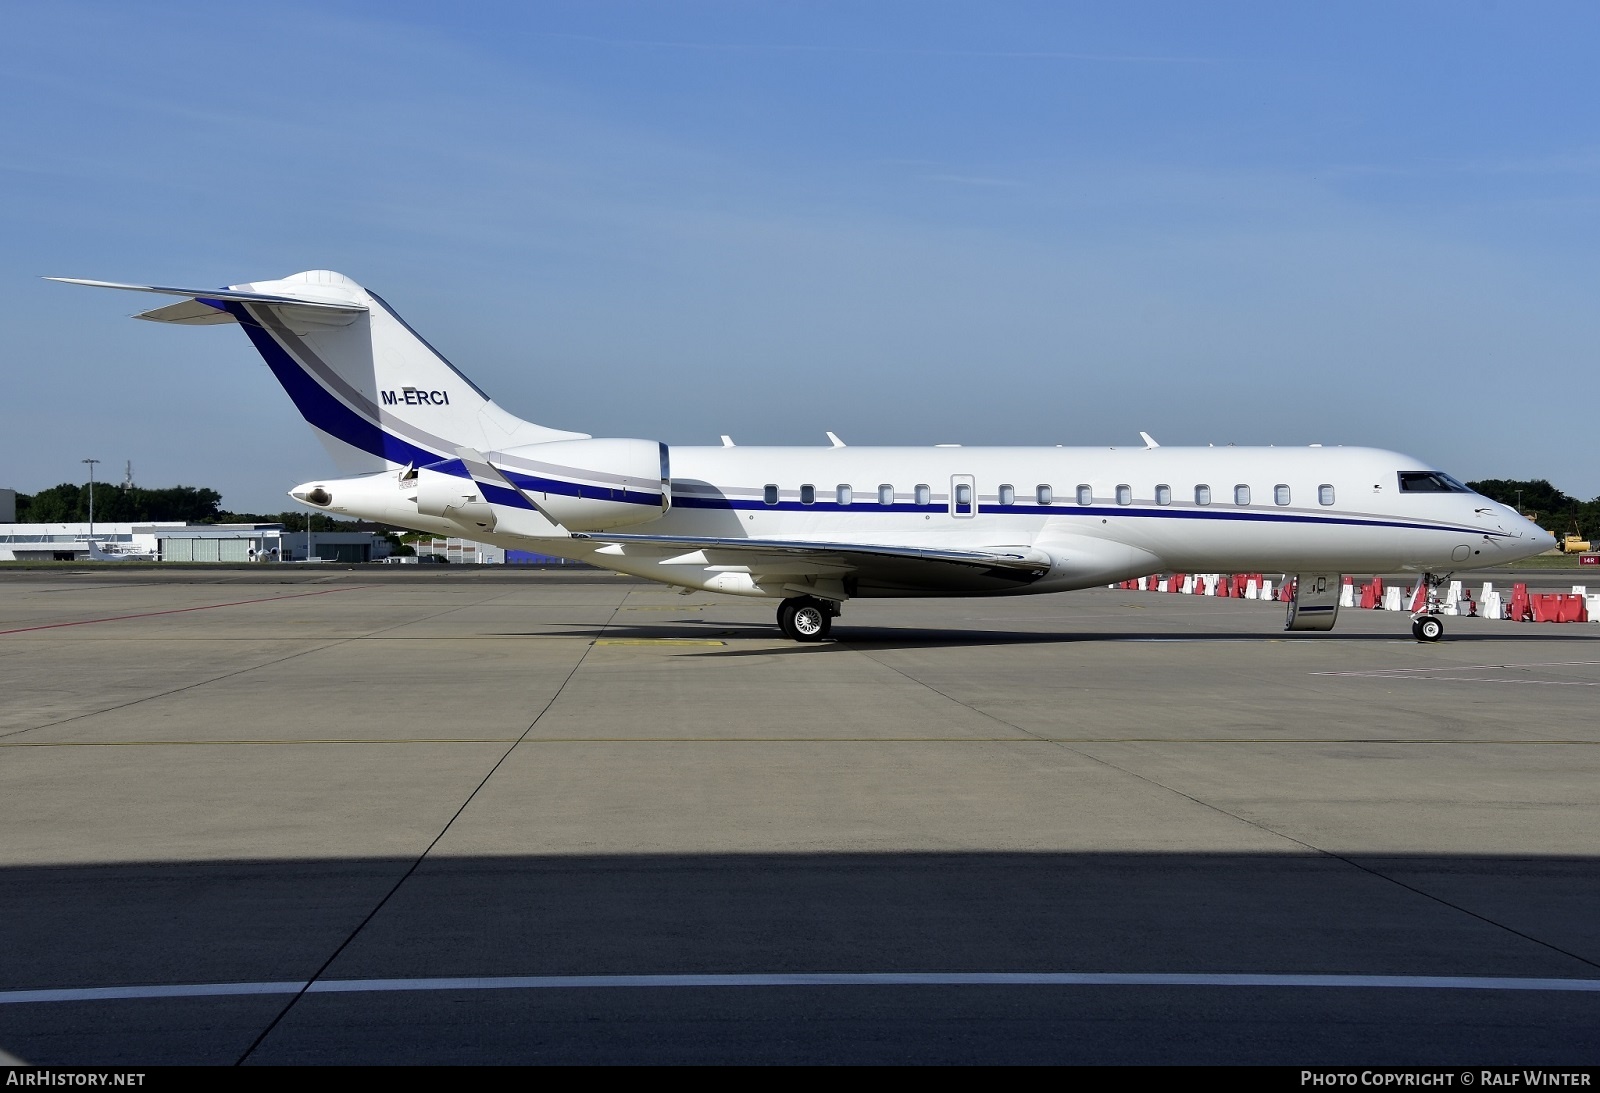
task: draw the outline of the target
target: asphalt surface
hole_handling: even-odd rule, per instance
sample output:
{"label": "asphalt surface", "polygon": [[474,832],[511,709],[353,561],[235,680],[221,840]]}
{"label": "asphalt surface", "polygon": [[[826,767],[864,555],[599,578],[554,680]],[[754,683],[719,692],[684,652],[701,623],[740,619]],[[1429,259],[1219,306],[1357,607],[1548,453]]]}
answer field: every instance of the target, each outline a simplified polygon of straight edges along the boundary
{"label": "asphalt surface", "polygon": [[771,604],[672,591],[597,573],[265,566],[248,570],[48,570],[0,572],[0,1051],[37,1063],[908,1062],[1556,1063],[1600,1062],[1600,624],[1542,625],[1451,619],[1444,643],[1416,644],[1400,613],[1345,611],[1334,634],[1283,635],[1279,605],[1105,590],[1033,598],[852,602],[827,645],[799,646],[777,636]]}

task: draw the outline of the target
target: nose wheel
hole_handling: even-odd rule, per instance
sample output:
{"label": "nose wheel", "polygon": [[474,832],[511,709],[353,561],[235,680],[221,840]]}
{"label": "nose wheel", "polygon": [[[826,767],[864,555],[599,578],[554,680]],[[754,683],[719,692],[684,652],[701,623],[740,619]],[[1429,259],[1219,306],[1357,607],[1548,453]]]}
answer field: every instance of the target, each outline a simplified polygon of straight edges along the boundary
{"label": "nose wheel", "polygon": [[1413,621],[1412,626],[1412,634],[1418,641],[1427,642],[1438,642],[1444,634],[1444,626],[1440,618],[1432,616],[1427,616]]}
{"label": "nose wheel", "polygon": [[1426,597],[1424,605],[1413,617],[1412,632],[1415,639],[1421,642],[1438,642],[1444,635],[1444,625],[1440,617],[1441,609],[1439,597],[1439,588],[1447,578],[1426,572],[1422,577]]}
{"label": "nose wheel", "polygon": [[793,640],[806,643],[821,642],[829,636],[833,617],[838,614],[838,607],[831,602],[809,597],[795,597],[783,600],[777,611],[778,625],[783,634]]}

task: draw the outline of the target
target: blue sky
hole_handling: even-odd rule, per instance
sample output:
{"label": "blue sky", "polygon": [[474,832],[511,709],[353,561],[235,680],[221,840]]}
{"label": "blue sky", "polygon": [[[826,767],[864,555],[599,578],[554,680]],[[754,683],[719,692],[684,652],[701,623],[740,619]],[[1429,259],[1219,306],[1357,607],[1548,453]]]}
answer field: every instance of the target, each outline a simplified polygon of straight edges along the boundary
{"label": "blue sky", "polygon": [[137,300],[38,281],[45,274],[211,286],[332,267],[373,287],[507,409],[552,426],[681,443],[823,443],[830,428],[852,443],[1127,444],[1144,428],[1165,443],[1369,444],[1400,449],[1464,477],[1545,477],[1585,499],[1600,493],[1593,441],[1600,255],[1600,6],[1547,3],[1338,4],[590,3],[193,6],[64,3],[10,6],[0,53],[0,328],[8,333],[0,427],[0,483],[28,491],[78,477],[85,455],[115,479],[129,458],[141,485],[210,484],[237,510],[280,510],[287,487],[330,470],[324,454],[236,329],[168,329],[127,320]]}

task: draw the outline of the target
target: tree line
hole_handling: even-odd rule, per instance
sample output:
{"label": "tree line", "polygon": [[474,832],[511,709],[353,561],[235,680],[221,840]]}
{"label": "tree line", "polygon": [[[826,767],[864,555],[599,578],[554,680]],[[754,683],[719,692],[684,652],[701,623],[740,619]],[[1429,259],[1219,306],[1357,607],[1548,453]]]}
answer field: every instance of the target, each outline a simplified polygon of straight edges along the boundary
{"label": "tree line", "polygon": [[1516,508],[1559,538],[1575,529],[1581,537],[1594,541],[1600,538],[1600,496],[1584,502],[1563,492],[1544,479],[1530,480],[1487,479],[1465,483],[1468,487],[1491,499]]}
{"label": "tree line", "polygon": [[[182,522],[200,524],[239,523],[280,523],[289,531],[305,532],[309,520],[311,532],[364,531],[391,532],[392,527],[367,521],[337,519],[326,514],[291,511],[264,514],[233,512],[222,508],[222,495],[213,489],[183,485],[153,489],[117,484],[95,483],[93,492],[95,521],[109,523]],[[89,520],[89,486],[64,483],[33,494],[16,494],[16,521],[23,523],[83,523]]]}

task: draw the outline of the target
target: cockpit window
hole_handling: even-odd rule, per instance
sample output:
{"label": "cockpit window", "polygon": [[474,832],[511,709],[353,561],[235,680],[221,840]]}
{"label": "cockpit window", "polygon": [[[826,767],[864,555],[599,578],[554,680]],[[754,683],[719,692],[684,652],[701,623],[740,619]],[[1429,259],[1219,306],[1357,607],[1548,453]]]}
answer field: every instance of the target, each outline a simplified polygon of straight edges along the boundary
{"label": "cockpit window", "polygon": [[1472,493],[1467,487],[1447,474],[1436,471],[1414,471],[1410,472],[1399,472],[1399,488],[1401,493]]}

